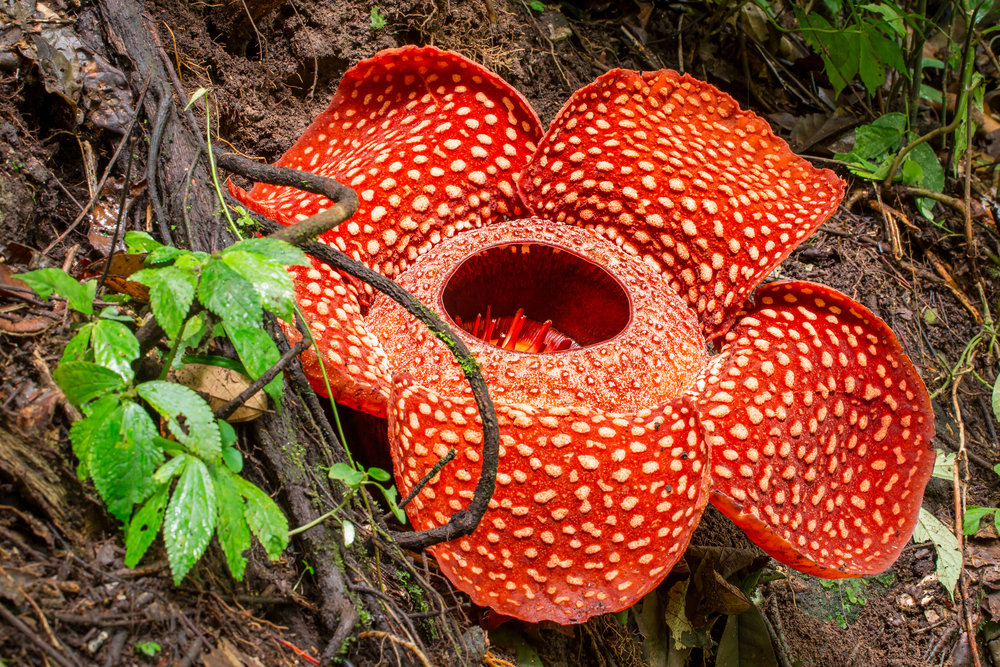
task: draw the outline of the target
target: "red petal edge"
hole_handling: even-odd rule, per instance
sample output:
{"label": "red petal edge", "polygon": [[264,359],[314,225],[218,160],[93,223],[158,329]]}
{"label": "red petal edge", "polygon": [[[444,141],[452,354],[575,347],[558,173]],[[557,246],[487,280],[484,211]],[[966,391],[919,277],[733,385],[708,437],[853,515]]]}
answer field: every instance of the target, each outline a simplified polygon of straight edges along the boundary
{"label": "red petal edge", "polygon": [[776,559],[806,573],[825,578],[853,577],[881,573],[894,562],[914,530],[925,487],[933,471],[933,413],[925,386],[888,326],[859,304],[829,287],[805,282],[777,282],[758,289],[755,302],[726,336],[726,345],[689,394],[696,400],[711,448],[713,503]]}
{"label": "red petal edge", "polygon": [[[381,52],[347,71],[330,105],[276,164],[328,176],[358,191],[360,207],[352,218],[321,238],[392,278],[429,247],[463,229],[481,226],[502,215],[518,216],[522,211],[515,191],[517,177],[541,135],[540,121],[523,96],[496,75],[460,55],[430,47],[406,46]],[[231,194],[252,209],[287,226],[330,207],[330,200],[294,188],[257,184],[248,193],[230,184]]]}
{"label": "red petal edge", "polygon": [[670,70],[641,73],[614,69],[574,94],[556,117],[520,180],[520,192],[527,206],[536,215],[594,229],[657,269],[697,314],[708,340],[727,332],[750,292],[765,276],[834,212],[844,194],[844,182],[829,170],[819,170],[792,153],[785,142],[773,135],[768,123],[751,112],[740,110],[734,99],[708,84]]}
{"label": "red petal edge", "polygon": [[[693,406],[685,396],[664,405],[629,416],[585,408],[535,408],[525,405],[497,404],[501,441],[496,490],[480,526],[472,535],[430,548],[447,577],[478,604],[529,622],[552,620],[563,624],[582,623],[589,617],[628,608],[661,581],[683,553],[708,501],[708,452]],[[405,509],[416,530],[443,525],[454,512],[468,507],[481,469],[482,433],[477,409],[472,399],[440,397],[411,382],[407,375],[397,375],[390,405],[389,427],[397,486],[404,496],[453,446],[458,456],[443,468]]]}
{"label": "red petal edge", "polygon": [[[369,332],[361,315],[357,289],[349,278],[316,259],[312,259],[312,267],[296,266],[287,268],[295,283],[296,299],[315,340],[324,357],[323,362],[332,393],[337,401],[349,407],[384,417],[391,387],[390,374],[387,358],[377,338]],[[313,347],[309,347],[301,355],[303,370],[316,392],[324,397],[328,395],[322,371]],[[302,338],[296,327],[283,324],[283,328],[293,344]]]}

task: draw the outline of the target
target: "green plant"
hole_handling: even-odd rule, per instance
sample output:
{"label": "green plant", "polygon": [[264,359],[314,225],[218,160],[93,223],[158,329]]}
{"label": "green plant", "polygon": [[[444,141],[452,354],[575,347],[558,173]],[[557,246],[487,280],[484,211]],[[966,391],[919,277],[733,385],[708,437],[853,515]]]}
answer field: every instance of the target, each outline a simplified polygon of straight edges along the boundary
{"label": "green plant", "polygon": [[373,6],[371,10],[371,18],[370,25],[373,30],[378,30],[386,26],[386,18],[381,14],[380,10],[377,6]]}
{"label": "green plant", "polygon": [[[271,497],[239,475],[243,457],[235,447],[236,433],[228,423],[216,419],[205,400],[188,387],[166,381],[169,368],[182,365],[185,351],[201,347],[217,336],[228,335],[246,372],[256,380],[281,358],[275,343],[260,326],[265,308],[290,322],[295,317],[292,282],[283,265],[305,263],[305,256],[291,244],[266,238],[246,239],[214,255],[164,246],[145,233],[129,232],[124,239],[131,252],[147,252],[143,269],[129,278],[149,287],[151,311],[166,335],[167,351],[161,355],[162,369],[158,379],[138,383],[132,365],[140,356],[140,342],[115,307],[94,315],[95,280],[82,285],[59,269],[44,269],[19,276],[44,298],[56,293],[67,299],[70,308],[88,317],[67,346],[53,376],[69,401],[83,412],[85,418],[72,425],[70,436],[81,479],[91,478],[112,515],[125,523],[126,565],[135,568],[161,529],[175,583],[179,583],[203,553],[216,533],[234,578],[241,579],[247,563],[243,554],[251,545],[251,534],[258,538],[270,559],[277,559],[288,543],[288,523]],[[280,375],[263,387],[280,410],[282,379]]]}
{"label": "green plant", "polygon": [[157,643],[152,641],[141,643],[135,645],[135,652],[143,654],[149,657],[153,657],[158,652],[162,650],[161,646]]}
{"label": "green plant", "polygon": [[544,12],[546,9],[546,5],[540,0],[532,0],[527,4],[531,9],[537,12]]}

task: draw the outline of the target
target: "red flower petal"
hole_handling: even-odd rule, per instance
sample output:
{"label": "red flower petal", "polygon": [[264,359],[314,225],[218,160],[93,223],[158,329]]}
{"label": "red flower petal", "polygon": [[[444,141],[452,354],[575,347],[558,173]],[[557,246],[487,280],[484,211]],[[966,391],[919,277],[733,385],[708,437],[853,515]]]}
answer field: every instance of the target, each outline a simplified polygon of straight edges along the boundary
{"label": "red flower petal", "polygon": [[[407,46],[381,52],[347,71],[332,102],[277,164],[326,175],[358,191],[361,206],[352,218],[324,236],[324,240],[391,277],[440,240],[462,230],[487,224],[497,215],[519,215],[521,211],[515,191],[517,177],[542,134],[539,121],[525,99],[499,77],[458,54],[429,47]],[[285,225],[307,218],[332,204],[326,198],[289,187],[256,184],[249,193],[231,186],[232,194],[258,212]]]}
{"label": "red flower petal", "polygon": [[[501,441],[496,491],[481,524],[472,535],[430,548],[447,577],[477,603],[526,621],[553,620],[563,624],[580,623],[592,616],[627,608],[659,583],[682,554],[708,500],[708,452],[689,399],[681,397],[662,406],[633,415],[619,415],[586,408],[535,408],[525,405],[497,404]],[[444,467],[405,509],[418,531],[446,523],[452,514],[468,506],[481,469],[482,430],[473,398],[442,398],[398,375],[390,406],[389,430],[398,489],[405,496],[453,446],[458,456]]]}
{"label": "red flower petal", "polygon": [[[401,285],[447,320],[446,293],[454,299],[452,314],[473,320],[491,309],[493,317],[514,315],[518,309],[538,323],[551,319],[553,327],[586,346],[541,354],[515,351],[488,344],[456,326],[455,331],[479,360],[493,399],[508,403],[529,403],[538,407],[583,405],[610,411],[632,411],[666,402],[682,393],[698,375],[708,360],[696,320],[681,301],[652,269],[615,246],[583,229],[533,218],[498,224],[461,234],[428,252],[397,280]],[[409,370],[417,382],[442,395],[471,396],[464,374],[444,343],[390,299],[378,295],[366,321],[382,342],[393,368]]]}
{"label": "red flower petal", "polygon": [[[332,392],[337,401],[353,408],[381,416],[386,415],[386,405],[391,387],[388,363],[378,339],[371,334],[362,319],[357,290],[350,279],[320,261],[312,259],[312,267],[296,266],[288,268],[295,284],[297,302],[324,357],[323,361]],[[311,346],[301,356],[304,372],[317,393],[327,397],[326,385],[314,350]],[[293,344],[302,337],[295,327],[282,325]]]}
{"label": "red flower petal", "polygon": [[830,170],[818,170],[792,153],[784,142],[774,136],[766,122],[750,112],[740,110],[735,101],[711,85],[669,70],[641,73],[614,69],[573,95],[556,118],[520,181],[521,197],[536,215],[593,229],[663,272],[664,277],[698,314],[708,339],[726,332],[752,289],[805,238],[833,213],[843,195],[844,183]]}
{"label": "red flower petal", "polygon": [[755,304],[726,336],[726,345],[693,390],[712,451],[713,503],[776,559],[815,576],[834,578],[877,574],[893,563],[913,532],[925,487],[933,470],[933,413],[924,384],[887,325],[862,306],[831,288],[806,282],[780,282],[759,288]]}

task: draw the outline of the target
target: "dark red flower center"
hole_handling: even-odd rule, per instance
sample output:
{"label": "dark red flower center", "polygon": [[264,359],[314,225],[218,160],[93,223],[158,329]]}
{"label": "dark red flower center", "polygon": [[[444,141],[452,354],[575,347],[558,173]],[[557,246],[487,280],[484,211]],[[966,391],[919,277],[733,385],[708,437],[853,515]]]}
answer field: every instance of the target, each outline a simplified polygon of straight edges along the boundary
{"label": "dark red flower center", "polygon": [[545,353],[589,346],[609,340],[625,330],[631,316],[630,302],[624,286],[603,268],[572,252],[542,243],[500,244],[488,248],[459,264],[447,281],[442,297],[443,308],[455,324],[483,341],[504,349],[535,353]]}

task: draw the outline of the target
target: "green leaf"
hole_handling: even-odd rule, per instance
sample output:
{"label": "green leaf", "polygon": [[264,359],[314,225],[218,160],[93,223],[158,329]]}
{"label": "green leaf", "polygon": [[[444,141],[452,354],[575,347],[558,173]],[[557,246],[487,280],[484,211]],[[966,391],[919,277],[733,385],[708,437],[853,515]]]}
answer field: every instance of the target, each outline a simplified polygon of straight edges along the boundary
{"label": "green leaf", "polygon": [[107,430],[112,415],[119,405],[121,398],[117,395],[110,395],[97,400],[83,408],[87,418],[75,422],[70,429],[70,438],[74,454],[80,462],[77,471],[78,478],[82,481],[90,477],[89,463],[91,450],[94,446],[95,441],[100,440],[99,446],[113,447],[114,441],[107,441],[115,435]]}
{"label": "green leaf", "polygon": [[[103,319],[112,320],[128,324],[131,324],[135,322],[135,318],[121,314],[118,308],[113,306],[107,306],[100,312],[98,316]],[[105,300],[109,295],[105,295]],[[126,295],[118,295],[121,296],[128,296]]]}
{"label": "green leaf", "polygon": [[919,185],[923,178],[923,170],[918,163],[910,159],[906,159],[903,164],[902,172],[903,182],[909,186],[915,186]]}
{"label": "green leaf", "polygon": [[751,605],[749,609],[741,614],[729,616],[717,652],[717,667],[779,667],[763,616],[756,606]]}
{"label": "green leaf", "polygon": [[231,268],[252,284],[262,300],[263,307],[289,322],[294,321],[294,287],[291,277],[281,264],[252,253],[236,250],[221,254],[222,260]]}
{"label": "green leaf", "polygon": [[112,391],[122,390],[125,386],[123,379],[118,373],[95,363],[83,361],[76,361],[62,364],[53,373],[53,377],[72,405],[78,406]]}
{"label": "green leaf", "polygon": [[402,525],[406,525],[407,521],[407,517],[404,510],[398,506],[399,497],[398,492],[395,486],[384,487],[380,485],[375,485],[382,493],[391,511],[395,517]]}
{"label": "green leaf", "polygon": [[183,467],[191,456],[185,453],[182,453],[172,458],[168,461],[154,473],[154,480],[159,484],[165,484],[182,472]]}
{"label": "green leaf", "polygon": [[182,362],[185,364],[198,364],[211,365],[236,371],[244,375],[250,376],[244,366],[240,361],[214,355],[182,355]]}
{"label": "green leaf", "polygon": [[140,354],[139,342],[130,329],[120,322],[109,320],[99,320],[94,325],[91,338],[95,362],[117,373],[127,382],[131,382],[135,376],[130,363],[139,358]]}
{"label": "green leaf", "polygon": [[273,500],[262,491],[251,483],[239,477],[234,477],[240,488],[240,493],[246,501],[245,517],[252,532],[261,542],[270,560],[277,560],[287,546],[289,541],[287,520]]}
{"label": "green leaf", "polygon": [[265,238],[253,238],[238,242],[222,251],[223,256],[233,251],[240,251],[253,254],[279,263],[283,265],[298,265],[311,266],[306,254],[295,246],[284,241],[263,237]]}
{"label": "green leaf", "polygon": [[[258,325],[251,327],[241,326],[226,322],[224,328],[245,368],[247,374],[251,379],[256,380],[275,364],[279,361],[281,355],[276,345],[269,335]],[[265,385],[264,390],[274,401],[279,411],[283,387],[283,372],[277,375],[274,380]]]}
{"label": "green leaf", "polygon": [[241,452],[236,448],[232,446],[224,446],[222,449],[222,457],[226,467],[234,473],[238,474],[242,471],[243,465],[243,457]]}
{"label": "green leaf", "polygon": [[366,474],[345,463],[336,463],[328,470],[328,475],[330,479],[334,479],[342,482],[350,488],[357,488],[366,479]]}
{"label": "green leaf", "polygon": [[135,514],[129,523],[126,538],[126,554],[124,562],[127,568],[135,568],[153,542],[160,529],[169,493],[169,485],[162,484]]}
{"label": "green leaf", "polygon": [[859,66],[860,77],[869,95],[874,95],[876,90],[885,82],[885,69],[876,47],[868,33],[863,33],[860,38],[860,44],[861,48]]}
{"label": "green leaf", "polygon": [[148,233],[139,231],[127,231],[124,236],[124,241],[129,253],[133,254],[146,253],[151,252],[163,246],[164,245],[157,241]]}
{"label": "green leaf", "polygon": [[45,268],[16,276],[21,279],[43,298],[48,298],[53,292],[67,299],[70,308],[87,315],[94,315],[93,298],[90,290],[61,269],[53,268]]}
{"label": "green leaf", "polygon": [[925,509],[921,508],[913,535],[914,542],[933,541],[937,554],[936,575],[951,599],[962,568],[962,556],[957,538],[951,531],[932,514]]}
{"label": "green leaf", "polygon": [[216,490],[217,522],[217,535],[233,577],[240,582],[243,578],[247,562],[243,554],[251,547],[250,530],[244,515],[244,503],[237,480],[232,473],[214,465],[211,470]]}
{"label": "green leaf", "polygon": [[207,308],[222,318],[224,322],[237,326],[260,328],[263,307],[261,299],[253,285],[221,260],[213,260],[204,267],[198,289],[198,297]]}
{"label": "green leaf", "polygon": [[146,258],[144,264],[150,267],[159,267],[172,263],[181,256],[188,255],[191,251],[170,246],[163,246],[151,251]]}
{"label": "green leaf", "polygon": [[[992,393],[991,401],[993,413],[996,419],[1000,422],[1000,374],[998,374],[994,382]],[[1000,470],[997,470],[997,474],[1000,475]],[[999,463],[997,467],[1000,467]]]}
{"label": "green leaf", "polygon": [[978,530],[982,518],[990,514],[995,514],[998,510],[996,508],[972,506],[968,506],[963,516],[963,531],[964,535],[974,535]]}
{"label": "green leaf", "polygon": [[136,651],[145,655],[148,657],[153,657],[158,652],[162,650],[159,644],[152,641],[136,644],[135,647]]}
{"label": "green leaf", "polygon": [[93,361],[93,356],[88,354],[90,341],[90,337],[94,327],[94,323],[89,323],[82,326],[75,336],[69,342],[64,349],[60,362],[64,363],[78,361]]}
{"label": "green leaf", "polygon": [[865,4],[860,7],[882,15],[889,27],[901,37],[906,37],[907,33],[902,15],[892,6],[885,4]]}
{"label": "green leaf", "polygon": [[[212,411],[206,402],[190,388],[174,383],[162,381],[153,381],[138,385],[137,391],[159,414],[165,418],[169,429],[176,439],[194,453],[204,458],[209,458],[221,454],[221,436]],[[184,419],[183,427],[178,420],[181,415]]]}
{"label": "green leaf", "polygon": [[[234,427],[224,420],[216,420],[220,430],[221,444],[223,449],[234,447],[237,440],[237,436]],[[238,473],[240,471],[233,471]]]}
{"label": "green leaf", "polygon": [[134,504],[140,503],[155,490],[154,472],[164,461],[164,454],[152,441],[157,435],[156,426],[143,408],[129,400],[115,410],[101,430],[101,435],[94,439],[90,450],[89,463],[90,472],[98,492],[112,514],[124,522],[131,516]]}
{"label": "green leaf", "polygon": [[206,464],[197,458],[188,457],[164,516],[163,536],[175,585],[179,585],[187,573],[205,551],[215,529],[216,513],[215,489]]}
{"label": "green leaf", "polygon": [[899,45],[892,39],[887,38],[877,31],[873,31],[868,32],[874,51],[877,53],[880,60],[887,65],[892,67],[908,79],[911,78],[910,69],[905,62],[902,51]]}
{"label": "green leaf", "polygon": [[367,472],[369,477],[377,481],[384,482],[393,479],[390,473],[380,468],[376,467],[371,467],[373,468],[369,468]]}
{"label": "green leaf", "polygon": [[189,272],[172,266],[160,269],[146,269],[133,274],[129,280],[150,286],[150,305],[159,324],[171,339],[177,336],[193,302],[197,283],[195,276]]}
{"label": "green leaf", "polygon": [[493,629],[488,632],[490,644],[514,651],[514,663],[520,667],[546,667],[546,663],[542,661],[538,654],[519,632],[509,623]]}
{"label": "green leaf", "polygon": [[936,154],[927,142],[916,146],[907,154],[907,158],[921,165],[922,175],[919,185],[927,189],[937,192],[942,192],[945,184],[945,174]]}

